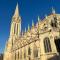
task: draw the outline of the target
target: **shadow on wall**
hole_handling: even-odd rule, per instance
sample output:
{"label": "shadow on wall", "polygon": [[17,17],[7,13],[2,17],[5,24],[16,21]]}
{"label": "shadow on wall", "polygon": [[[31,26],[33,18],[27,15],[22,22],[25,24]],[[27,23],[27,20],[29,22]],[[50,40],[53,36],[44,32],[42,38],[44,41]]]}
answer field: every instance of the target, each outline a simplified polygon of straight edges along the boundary
{"label": "shadow on wall", "polygon": [[47,59],[48,60],[60,60],[60,55],[56,55],[51,58]]}
{"label": "shadow on wall", "polygon": [[0,54],[0,60],[3,60],[3,54]]}

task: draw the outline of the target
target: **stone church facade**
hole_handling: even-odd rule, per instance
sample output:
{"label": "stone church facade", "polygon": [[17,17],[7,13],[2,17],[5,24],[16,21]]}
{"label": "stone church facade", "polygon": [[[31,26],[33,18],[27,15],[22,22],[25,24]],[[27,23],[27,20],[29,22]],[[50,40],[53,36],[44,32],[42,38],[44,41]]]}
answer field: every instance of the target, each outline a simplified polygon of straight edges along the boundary
{"label": "stone church facade", "polygon": [[60,14],[56,14],[54,9],[52,9],[52,13],[48,16],[44,16],[46,17],[42,20],[39,19],[39,15],[38,17],[38,21],[36,25],[35,26],[33,21],[32,20],[32,25],[31,30],[28,24],[28,28],[27,32],[25,27],[25,32],[22,32],[21,34],[21,16],[20,18],[19,13],[18,4],[17,4],[15,12],[12,18],[11,27],[10,31],[10,35],[7,42],[6,43],[5,49],[4,52],[4,60],[60,60],[58,56],[60,55]]}

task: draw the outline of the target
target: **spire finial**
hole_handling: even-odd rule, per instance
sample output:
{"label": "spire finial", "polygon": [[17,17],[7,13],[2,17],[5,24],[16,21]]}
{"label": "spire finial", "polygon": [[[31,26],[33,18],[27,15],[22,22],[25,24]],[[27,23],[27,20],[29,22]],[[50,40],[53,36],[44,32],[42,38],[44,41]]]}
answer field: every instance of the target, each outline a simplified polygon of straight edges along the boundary
{"label": "spire finial", "polygon": [[38,15],[38,23],[40,19]]}
{"label": "spire finial", "polygon": [[18,3],[17,3],[15,11],[14,16],[19,16],[19,14]]}
{"label": "spire finial", "polygon": [[52,13],[55,14],[55,10],[52,6]]}
{"label": "spire finial", "polygon": [[32,27],[34,27],[34,23],[32,19]]}
{"label": "spire finial", "polygon": [[38,22],[41,21],[40,17],[38,15]]}

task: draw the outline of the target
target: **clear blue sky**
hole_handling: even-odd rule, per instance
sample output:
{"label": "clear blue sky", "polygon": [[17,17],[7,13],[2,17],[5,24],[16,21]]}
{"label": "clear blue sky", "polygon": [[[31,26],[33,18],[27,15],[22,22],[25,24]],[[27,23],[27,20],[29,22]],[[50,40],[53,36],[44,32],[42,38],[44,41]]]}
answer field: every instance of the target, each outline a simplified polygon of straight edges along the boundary
{"label": "clear blue sky", "polygon": [[26,26],[26,29],[28,24],[29,24],[31,28],[31,23],[33,18],[35,25],[37,21],[37,16],[39,15],[41,19],[43,19],[45,14],[49,15],[50,13],[51,15],[51,8],[54,7],[56,11],[56,13],[60,13],[60,0],[0,0],[0,53],[3,53],[6,41],[7,41],[9,36],[10,30],[10,28],[12,17],[14,13],[17,2],[18,2],[19,6],[19,9],[20,15],[22,18],[22,29],[23,31]]}

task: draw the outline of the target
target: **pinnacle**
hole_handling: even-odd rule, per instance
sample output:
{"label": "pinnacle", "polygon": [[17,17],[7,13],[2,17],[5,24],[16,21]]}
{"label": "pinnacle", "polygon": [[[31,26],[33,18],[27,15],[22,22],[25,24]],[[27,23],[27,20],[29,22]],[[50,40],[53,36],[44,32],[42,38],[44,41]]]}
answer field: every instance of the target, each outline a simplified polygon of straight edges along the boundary
{"label": "pinnacle", "polygon": [[55,14],[55,10],[52,6],[52,13]]}
{"label": "pinnacle", "polygon": [[38,23],[40,19],[38,15]]}

